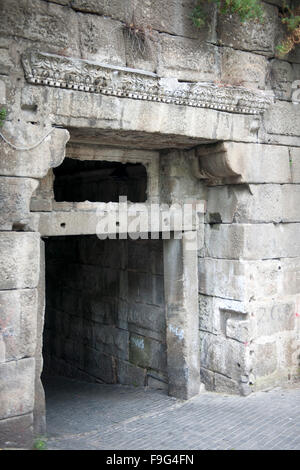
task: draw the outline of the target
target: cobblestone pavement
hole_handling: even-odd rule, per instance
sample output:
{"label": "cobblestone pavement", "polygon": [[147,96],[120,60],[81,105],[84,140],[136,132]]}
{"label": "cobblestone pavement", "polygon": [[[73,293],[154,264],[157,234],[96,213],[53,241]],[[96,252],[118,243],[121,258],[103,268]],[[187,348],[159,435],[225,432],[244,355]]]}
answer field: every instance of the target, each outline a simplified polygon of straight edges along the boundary
{"label": "cobblestone pavement", "polygon": [[246,397],[234,396],[205,392],[194,398],[185,402],[169,397],[162,391],[148,390],[116,385],[101,385],[78,382],[68,379],[61,378],[51,380],[46,388],[47,408],[48,449],[57,449],[154,450],[251,449],[300,449],[300,384],[267,392],[259,392]]}

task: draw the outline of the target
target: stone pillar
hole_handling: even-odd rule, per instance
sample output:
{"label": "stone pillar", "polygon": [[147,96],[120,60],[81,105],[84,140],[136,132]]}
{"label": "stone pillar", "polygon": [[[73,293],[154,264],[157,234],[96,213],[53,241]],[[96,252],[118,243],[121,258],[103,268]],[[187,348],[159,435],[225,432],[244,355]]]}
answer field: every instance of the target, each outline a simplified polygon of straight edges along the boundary
{"label": "stone pillar", "polygon": [[198,325],[198,265],[197,250],[191,249],[190,238],[196,232],[184,232],[182,240],[172,239],[164,241],[164,271],[166,314],[169,390],[169,394],[181,399],[187,399],[199,393],[200,389],[200,357]]}
{"label": "stone pillar", "polygon": [[0,447],[30,446],[33,436],[33,414],[34,396],[35,362],[34,354],[36,345],[37,317],[37,288],[39,269],[39,234],[33,233],[11,232],[0,232],[0,329],[1,333],[0,346]]}
{"label": "stone pillar", "polygon": [[[17,150],[1,140],[0,169],[0,253],[0,447],[31,447],[35,433],[43,432],[44,399],[40,381],[41,363],[41,346],[43,297],[37,293],[43,291],[43,284],[39,284],[40,274],[40,235],[37,231],[38,223],[38,215],[30,213],[30,199],[38,184],[38,180],[46,175],[50,167],[59,165],[64,158],[65,148],[69,135],[66,130],[54,129],[43,141],[42,137],[49,133],[43,126],[39,127],[33,125],[17,124],[13,121],[7,121],[2,131],[6,138],[18,148],[30,148],[37,142],[42,142],[30,150]],[[38,311],[41,312],[38,320]]]}

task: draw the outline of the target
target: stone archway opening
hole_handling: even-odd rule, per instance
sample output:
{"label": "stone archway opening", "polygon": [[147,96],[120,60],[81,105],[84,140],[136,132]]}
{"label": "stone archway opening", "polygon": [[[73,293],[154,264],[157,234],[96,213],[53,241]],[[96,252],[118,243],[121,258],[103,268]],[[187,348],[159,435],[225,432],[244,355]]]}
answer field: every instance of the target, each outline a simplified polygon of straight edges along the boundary
{"label": "stone archway opening", "polygon": [[46,300],[43,356],[44,358],[43,381],[47,384],[47,376],[59,376],[99,383],[154,387],[167,390],[168,384],[165,305],[164,294],[163,263],[163,240],[100,240],[94,235],[53,237],[45,238],[46,281]]}
{"label": "stone archway opening", "polygon": [[[150,234],[139,230],[133,234],[119,228],[119,236],[100,239],[98,224],[100,207],[106,214],[121,211],[120,197],[126,197],[129,205],[124,211],[131,221],[129,208],[133,203],[147,211],[151,205],[170,204],[182,199],[177,186],[172,187],[173,168],[179,171],[179,176],[185,183],[185,199],[194,203],[199,196],[199,180],[192,176],[191,157],[182,153],[185,146],[191,147],[197,142],[180,142],[178,151],[171,148],[177,142],[167,139],[156,144],[167,148],[150,150],[150,136],[142,136],[124,147],[129,141],[119,134],[113,146],[112,136],[99,135],[95,143],[87,133],[87,142],[75,130],[66,149],[66,157],[60,166],[49,171],[32,198],[31,211],[39,213],[39,225],[45,262],[45,285],[44,318],[41,304],[39,337],[43,347],[43,363],[42,383],[46,392],[46,408],[50,406],[47,394],[58,377],[74,381],[116,385],[127,385],[158,389],[169,395],[183,399],[189,398],[200,392],[200,359],[198,316],[198,256],[197,247],[190,251],[189,244],[198,237],[194,226],[183,231],[181,238],[176,237],[172,228],[166,231],[162,225],[149,226]],[[38,383],[36,403],[43,410],[43,394]],[[62,387],[58,383],[57,394]]]}

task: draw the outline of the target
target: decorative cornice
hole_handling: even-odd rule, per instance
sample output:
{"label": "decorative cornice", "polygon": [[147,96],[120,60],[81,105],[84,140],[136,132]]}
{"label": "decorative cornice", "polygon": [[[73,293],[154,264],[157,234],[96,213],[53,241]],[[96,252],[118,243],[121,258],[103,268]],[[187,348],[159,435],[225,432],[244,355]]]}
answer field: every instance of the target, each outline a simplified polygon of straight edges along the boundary
{"label": "decorative cornice", "polygon": [[22,56],[22,61],[27,81],[32,84],[42,85],[122,97],[196,107],[207,108],[234,113],[249,114],[261,114],[273,103],[273,95],[269,92],[256,91],[236,86],[220,86],[209,83],[196,83],[178,82],[176,78],[160,78],[156,74],[139,70],[102,64],[93,63],[89,61],[33,51],[29,51]]}

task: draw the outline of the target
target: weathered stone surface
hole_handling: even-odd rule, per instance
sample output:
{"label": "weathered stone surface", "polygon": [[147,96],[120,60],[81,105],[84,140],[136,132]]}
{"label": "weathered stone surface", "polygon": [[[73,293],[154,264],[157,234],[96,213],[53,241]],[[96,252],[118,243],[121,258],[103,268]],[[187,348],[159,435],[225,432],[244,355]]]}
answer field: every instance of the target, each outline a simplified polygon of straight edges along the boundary
{"label": "weathered stone surface", "polygon": [[276,185],[272,184],[254,185],[220,186],[208,189],[208,200],[206,217],[207,223],[252,223],[273,222],[277,223],[282,222],[300,222],[300,216],[298,208],[300,203],[300,185]]}
{"label": "weathered stone surface", "polygon": [[9,2],[2,1],[0,7],[0,23],[2,33],[9,35],[13,34],[15,36],[39,42],[42,44],[48,43],[56,52],[73,55],[79,55],[79,47],[77,21],[76,13],[71,10],[52,3],[36,0],[13,0]]}
{"label": "weathered stone surface", "polygon": [[80,11],[94,13],[111,17],[128,23],[133,23],[140,28],[149,28],[163,32],[167,32],[174,35],[196,38],[200,36],[210,40],[214,32],[212,9],[210,5],[206,8],[208,15],[209,23],[208,27],[202,29],[202,31],[195,27],[190,17],[195,4],[195,0],[189,0],[185,2],[181,0],[171,0],[168,4],[167,10],[164,5],[158,0],[151,1],[145,0],[137,2],[133,0],[119,2],[118,0],[72,0],[71,4],[74,9]]}
{"label": "weathered stone surface", "polygon": [[235,49],[250,51],[270,57],[274,55],[274,48],[275,32],[277,24],[277,10],[274,6],[263,4],[264,8],[264,18],[262,22],[253,22],[253,21],[242,23],[237,15],[219,15],[218,18],[217,30],[218,34],[218,40],[220,44],[231,47]]}
{"label": "weathered stone surface", "polygon": [[299,64],[292,64],[288,62],[283,60],[273,59],[270,64],[270,82],[273,89],[275,93],[275,98],[283,100],[290,100],[292,96],[293,90],[292,86],[294,81],[300,76]]}
{"label": "weathered stone surface", "polygon": [[291,148],[289,149],[290,155],[290,165],[292,178],[292,182],[295,183],[300,183],[300,148]]}
{"label": "weathered stone surface", "polygon": [[246,264],[242,261],[217,259],[205,258],[203,259],[199,258],[199,290],[202,294],[226,298],[236,300],[247,300],[246,283]]}
{"label": "weathered stone surface", "polygon": [[4,344],[4,362],[20,359],[33,356],[35,352],[37,327],[37,294],[36,290],[27,289],[24,290],[0,291],[0,329]]}
{"label": "weathered stone surface", "polygon": [[233,380],[240,380],[241,375],[245,375],[249,369],[249,356],[247,347],[243,343],[224,337],[212,335],[208,333],[200,332],[201,350],[201,363],[205,368],[219,373]]}
{"label": "weathered stone surface", "polygon": [[228,224],[206,225],[205,230],[205,245],[202,251],[205,257],[210,257],[234,259],[256,259],[286,257],[296,257],[300,255],[300,223],[282,223],[280,224]]}
{"label": "weathered stone surface", "polygon": [[214,386],[214,391],[221,393],[239,394],[241,390],[240,391],[240,386],[238,382],[233,380],[228,377],[225,376],[215,372],[214,377],[214,381],[215,379]]}
{"label": "weathered stone surface", "polygon": [[[93,336],[93,346],[98,350],[106,354],[110,354],[120,358],[124,360],[129,360],[129,354],[128,348],[129,338],[128,340],[129,333],[121,329],[103,325],[95,330]],[[79,328],[78,334],[80,335],[81,328]]]}
{"label": "weathered stone surface", "polygon": [[236,171],[242,175],[241,182],[256,183],[287,183],[291,181],[291,179],[288,150],[285,146],[277,146],[253,144],[229,143],[227,147],[227,152],[230,159],[236,166]]}
{"label": "weathered stone surface", "polygon": [[[50,169],[45,177],[40,180],[38,187],[34,193],[31,198],[30,205],[30,211],[40,211],[45,212],[53,210],[55,210],[54,195],[53,189],[54,177],[52,169]],[[63,202],[59,209],[63,210]],[[73,204],[71,204],[72,209]]]}
{"label": "weathered stone surface", "polygon": [[[61,163],[64,158],[65,152],[65,145],[69,139],[69,135],[68,131],[60,129],[54,129],[42,143],[34,149],[29,151],[21,150],[17,151],[13,149],[5,143],[1,142],[1,149],[0,170],[2,175],[11,176],[28,176],[34,178],[42,178],[48,172],[49,168],[57,166]],[[2,131],[9,141],[22,148],[27,148],[39,142],[50,130],[30,124],[22,124],[22,126],[7,121]]]}
{"label": "weathered stone surface", "polygon": [[7,233],[3,232],[0,235],[0,289],[11,289],[34,288],[37,286],[39,273],[39,234],[14,232]]}
{"label": "weathered stone surface", "polygon": [[0,444],[1,448],[20,448],[24,449],[31,448],[33,441],[33,418],[32,413],[21,416],[0,420]]}
{"label": "weathered stone surface", "polygon": [[153,308],[153,306],[147,305],[132,304],[128,310],[128,321],[131,327],[137,327],[150,330],[157,333],[157,339],[163,337],[165,333],[165,314],[164,309],[160,308]]}
{"label": "weathered stone surface", "polygon": [[166,351],[166,345],[151,339],[139,335],[131,334],[130,337],[130,343],[129,356],[130,362],[141,367],[146,368],[150,367],[150,368],[165,372],[167,370]]}
{"label": "weathered stone surface", "polygon": [[160,41],[161,52],[159,56],[159,61],[157,71],[158,75],[162,77],[176,77],[177,79],[189,81],[215,81],[218,77],[218,61],[217,57],[218,52],[216,48],[212,45],[204,47],[201,41],[179,37],[169,36],[162,33]]}
{"label": "weathered stone surface", "polygon": [[250,307],[256,320],[257,336],[268,336],[288,330],[293,330],[295,327],[297,308],[294,301],[275,300],[277,302],[267,301],[260,303],[256,303]]}
{"label": "weathered stone surface", "polygon": [[244,344],[245,343],[249,341],[251,337],[251,325],[249,320],[237,320],[234,318],[229,318],[226,322],[226,336],[240,342]]}
{"label": "weathered stone surface", "polygon": [[0,177],[0,229],[3,230],[24,229],[30,222],[29,208],[31,195],[38,185],[36,180],[25,178],[18,178]]}
{"label": "weathered stone surface", "polygon": [[120,2],[116,0],[109,0],[111,1],[103,0],[71,0],[71,5],[74,10],[81,11],[87,13],[95,13],[101,15],[110,16],[119,20],[129,22],[132,18],[134,4],[134,0],[130,0],[125,2]]}
{"label": "weathered stone surface", "polygon": [[255,349],[255,367],[254,369],[256,377],[269,375],[275,372],[277,367],[277,350],[276,341],[270,341],[265,343],[260,344],[256,344]]}
{"label": "weathered stone surface", "polygon": [[300,276],[299,258],[286,258],[288,259],[274,260],[265,260],[254,262],[249,262],[247,270],[249,278],[249,294],[252,290],[252,296],[257,300],[269,298],[273,298],[279,299],[285,296],[296,295],[300,294],[300,286],[299,282]]}
{"label": "weathered stone surface", "polygon": [[78,13],[80,46],[81,52],[81,58],[103,63],[122,66],[126,65],[124,40],[121,23],[106,18],[102,18],[94,15],[86,15]]}
{"label": "weathered stone surface", "polygon": [[168,360],[169,393],[174,396],[185,399],[193,396],[199,393],[200,389],[200,369],[199,338],[198,331],[199,327],[197,290],[198,280],[197,252],[195,246],[192,250],[189,241],[191,233],[185,232],[182,240],[165,240],[164,245],[164,255],[165,277],[164,279],[166,306]]}
{"label": "weathered stone surface", "polygon": [[237,315],[239,319],[243,316],[247,314],[247,306],[242,302],[204,295],[199,294],[199,329],[205,331],[215,334],[225,333],[226,318],[228,314],[233,316],[234,319]]}
{"label": "weathered stone surface", "polygon": [[257,88],[264,89],[265,85],[268,68],[268,60],[263,56],[228,48],[223,48],[221,59],[221,79],[222,83],[233,85],[240,85],[249,88]]}
{"label": "weathered stone surface", "polygon": [[291,136],[300,136],[300,123],[299,116],[300,104],[296,104],[287,102],[282,102],[278,101],[268,109],[265,114],[265,124],[267,133],[271,134],[275,134]]}
{"label": "weathered stone surface", "polygon": [[128,362],[123,361],[118,359],[117,364],[117,372],[118,382],[124,385],[139,386],[145,386],[146,380],[146,369],[137,366]]}
{"label": "weathered stone surface", "polygon": [[0,414],[0,418],[3,419],[32,412],[34,401],[34,385],[35,363],[34,358],[28,358],[17,361],[13,361],[6,363],[0,364],[0,385],[1,393]]}

